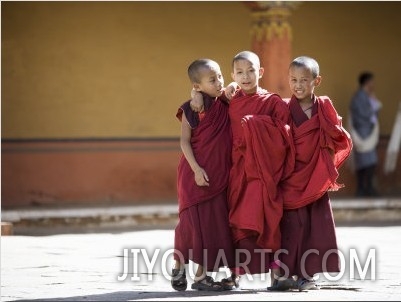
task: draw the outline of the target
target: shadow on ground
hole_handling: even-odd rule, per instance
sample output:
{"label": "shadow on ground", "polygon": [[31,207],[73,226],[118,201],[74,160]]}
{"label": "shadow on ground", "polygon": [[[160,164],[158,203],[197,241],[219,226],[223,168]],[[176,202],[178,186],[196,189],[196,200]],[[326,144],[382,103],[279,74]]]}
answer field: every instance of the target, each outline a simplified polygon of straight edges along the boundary
{"label": "shadow on ground", "polygon": [[[258,292],[266,292],[266,289],[255,289],[251,290],[244,290],[222,291],[218,292],[206,291],[192,291],[192,290],[180,292],[156,291],[122,291],[110,293],[101,294],[66,297],[42,299],[18,300],[13,300],[14,302],[33,301],[42,301],[46,302],[55,301],[129,301],[136,300],[157,299],[161,299],[165,298],[169,299],[174,298],[188,298],[196,300],[196,298],[203,297],[210,297],[213,301],[213,297],[222,296],[238,295],[247,294],[254,294]],[[227,296],[226,300],[230,299]],[[245,297],[242,299],[245,300]]]}
{"label": "shadow on ground", "polygon": [[[163,299],[186,298],[195,300],[200,297],[210,297],[210,300],[214,300],[213,297],[217,300],[230,300],[229,296],[234,295],[252,295],[259,293],[263,294],[274,295],[288,294],[289,292],[303,294],[308,292],[300,292],[296,290],[287,292],[270,292],[263,288],[259,289],[239,289],[231,291],[222,291],[218,292],[206,291],[196,291],[192,290],[180,292],[172,291],[173,292],[163,291],[123,291],[101,294],[66,297],[42,299],[24,300],[13,300],[14,302],[33,301],[41,301],[45,302],[58,301],[131,301],[136,300],[159,299]],[[321,287],[321,290],[343,290],[358,291],[361,289],[345,286],[334,285],[330,286],[325,286]],[[241,299],[245,302],[246,296]]]}

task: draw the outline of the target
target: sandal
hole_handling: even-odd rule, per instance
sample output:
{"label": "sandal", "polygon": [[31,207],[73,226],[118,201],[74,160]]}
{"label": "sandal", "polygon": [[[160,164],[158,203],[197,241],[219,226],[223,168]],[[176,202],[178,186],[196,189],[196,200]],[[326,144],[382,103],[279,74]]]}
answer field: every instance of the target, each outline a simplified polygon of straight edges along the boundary
{"label": "sandal", "polygon": [[299,291],[308,290],[318,290],[319,288],[314,280],[310,280],[303,278],[298,280],[298,289]]}
{"label": "sandal", "polygon": [[201,290],[208,291],[222,291],[223,289],[221,282],[215,282],[211,276],[206,276],[205,278],[199,281],[193,283],[191,286],[192,289],[198,290],[203,291]]}
{"label": "sandal", "polygon": [[221,282],[224,290],[231,290],[239,287],[239,284],[240,276],[233,273],[230,277],[222,279]]}
{"label": "sandal", "polygon": [[182,270],[178,269],[172,269],[172,273],[171,284],[173,288],[174,289],[178,291],[185,291],[187,288],[187,281],[186,276],[185,269]]}
{"label": "sandal", "polygon": [[272,286],[268,287],[267,286],[267,290],[272,291],[287,291],[291,289],[298,289],[297,284],[294,279],[290,278],[289,278],[281,280],[275,279]]}

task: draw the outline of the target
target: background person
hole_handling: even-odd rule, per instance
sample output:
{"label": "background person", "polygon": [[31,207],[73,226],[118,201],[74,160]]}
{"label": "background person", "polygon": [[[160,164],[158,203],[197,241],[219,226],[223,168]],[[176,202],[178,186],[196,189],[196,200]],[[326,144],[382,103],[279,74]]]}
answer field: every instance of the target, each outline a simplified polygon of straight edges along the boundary
{"label": "background person", "polygon": [[354,145],[354,167],[356,171],[357,183],[356,196],[361,197],[373,197],[379,195],[374,185],[374,177],[378,161],[378,157],[376,148],[379,140],[379,131],[378,112],[383,105],[378,101],[374,93],[374,75],[370,72],[362,72],[359,77],[359,89],[352,98],[350,106],[350,132]]}

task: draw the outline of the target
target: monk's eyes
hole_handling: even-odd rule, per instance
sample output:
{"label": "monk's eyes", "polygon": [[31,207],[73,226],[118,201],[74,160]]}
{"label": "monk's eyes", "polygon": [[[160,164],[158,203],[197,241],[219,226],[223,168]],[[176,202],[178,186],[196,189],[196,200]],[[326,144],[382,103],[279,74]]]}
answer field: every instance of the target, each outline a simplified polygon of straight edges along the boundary
{"label": "monk's eyes", "polygon": [[[301,83],[307,83],[308,81],[308,79],[302,79],[298,81]],[[299,82],[295,79],[291,79],[291,83],[296,83]]]}

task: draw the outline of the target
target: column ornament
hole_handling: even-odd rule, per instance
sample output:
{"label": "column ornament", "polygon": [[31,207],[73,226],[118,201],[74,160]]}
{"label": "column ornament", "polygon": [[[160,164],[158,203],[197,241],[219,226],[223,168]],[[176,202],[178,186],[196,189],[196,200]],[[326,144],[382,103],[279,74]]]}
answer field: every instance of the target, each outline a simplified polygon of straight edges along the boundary
{"label": "column ornament", "polygon": [[291,14],[291,10],[295,8],[300,2],[286,1],[252,1],[246,3],[251,10],[252,23],[251,28],[251,37],[258,41],[266,40],[270,41],[275,37],[282,39],[286,36],[291,42],[292,38],[292,31],[288,19]]}

